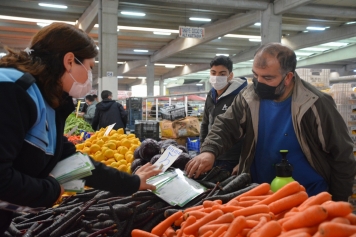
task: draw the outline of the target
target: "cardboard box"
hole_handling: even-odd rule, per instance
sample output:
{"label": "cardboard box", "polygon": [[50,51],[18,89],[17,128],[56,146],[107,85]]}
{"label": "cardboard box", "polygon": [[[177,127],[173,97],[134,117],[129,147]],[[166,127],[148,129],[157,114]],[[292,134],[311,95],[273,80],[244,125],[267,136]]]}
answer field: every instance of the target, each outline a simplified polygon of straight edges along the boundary
{"label": "cardboard box", "polygon": [[179,120],[172,121],[166,120],[164,120],[160,121],[161,137],[171,138],[190,137],[199,136],[200,132],[200,125],[199,121],[197,117],[186,117],[186,118]]}

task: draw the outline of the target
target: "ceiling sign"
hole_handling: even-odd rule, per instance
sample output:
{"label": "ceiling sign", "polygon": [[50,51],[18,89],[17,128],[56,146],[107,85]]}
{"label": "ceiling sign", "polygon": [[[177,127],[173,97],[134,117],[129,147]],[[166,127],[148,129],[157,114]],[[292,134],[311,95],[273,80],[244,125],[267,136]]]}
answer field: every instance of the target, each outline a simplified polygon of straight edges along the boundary
{"label": "ceiling sign", "polygon": [[203,38],[205,33],[205,29],[200,27],[195,27],[183,26],[179,26],[179,36],[185,38]]}

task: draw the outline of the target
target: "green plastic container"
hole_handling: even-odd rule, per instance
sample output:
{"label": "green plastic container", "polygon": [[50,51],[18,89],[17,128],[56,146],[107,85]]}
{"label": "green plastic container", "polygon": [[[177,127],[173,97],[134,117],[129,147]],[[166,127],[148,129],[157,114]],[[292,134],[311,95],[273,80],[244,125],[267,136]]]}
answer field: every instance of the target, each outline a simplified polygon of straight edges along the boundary
{"label": "green plastic container", "polygon": [[276,167],[276,176],[271,183],[271,190],[274,192],[278,191],[281,188],[287,184],[294,181],[294,179],[292,177],[293,167],[288,161],[286,158],[287,153],[288,155],[288,150],[280,150],[280,152],[282,156],[282,162],[277,164],[276,163],[275,169]]}

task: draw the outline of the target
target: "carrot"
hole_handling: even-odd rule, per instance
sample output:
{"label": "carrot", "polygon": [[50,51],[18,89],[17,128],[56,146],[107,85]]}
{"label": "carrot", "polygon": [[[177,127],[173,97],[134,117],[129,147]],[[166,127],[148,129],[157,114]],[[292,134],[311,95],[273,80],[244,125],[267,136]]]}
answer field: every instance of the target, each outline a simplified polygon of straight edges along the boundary
{"label": "carrot", "polygon": [[211,236],[212,237],[218,237],[229,228],[228,226],[224,225],[220,226]]}
{"label": "carrot", "polygon": [[262,200],[255,204],[255,205],[264,204],[268,205],[273,202],[298,192],[300,191],[300,185],[297,181],[293,181],[293,182],[287,184],[273,194],[266,198],[267,199]]}
{"label": "carrot", "polygon": [[212,235],[213,233],[213,231],[209,230],[209,231],[202,235],[200,236],[203,237],[208,237]]}
{"label": "carrot", "polygon": [[248,207],[253,205],[257,203],[259,201],[257,200],[250,200],[248,201],[240,201],[238,205],[242,207]]}
{"label": "carrot", "polygon": [[265,217],[261,217],[261,218],[257,225],[250,230],[247,235],[247,237],[250,237],[252,233],[257,232],[261,227],[267,223],[267,218]]}
{"label": "carrot", "polygon": [[275,214],[277,214],[286,210],[291,209],[291,208],[299,205],[309,198],[306,192],[302,191],[301,191],[299,192],[298,192],[288,196],[275,201],[269,204],[268,207],[271,209],[269,210]]}
{"label": "carrot", "polygon": [[331,195],[327,192],[321,192],[309,200],[302,204],[297,208],[301,211],[302,211],[309,207],[313,205],[320,205],[327,201],[330,201],[331,199]]}
{"label": "carrot", "polygon": [[133,229],[135,230],[132,230],[131,235],[131,237],[159,237],[159,236],[145,231],[137,229]]}
{"label": "carrot", "polygon": [[356,233],[350,236],[351,237],[356,237]]}
{"label": "carrot", "polygon": [[326,219],[328,214],[327,215],[327,211],[321,206],[319,205],[315,205],[306,209],[302,212],[300,212],[294,216],[290,217],[283,225],[283,229],[288,230],[295,229],[303,227],[308,227],[316,225],[320,223]]}
{"label": "carrot", "polygon": [[[246,223],[245,228],[252,228],[256,226],[259,222],[260,221],[252,220],[246,220]],[[265,218],[264,216],[263,218]],[[267,221],[267,218],[266,219]]]}
{"label": "carrot", "polygon": [[231,213],[225,213],[225,214],[219,217],[215,220],[212,221],[207,224],[211,225],[209,224],[215,224],[230,223],[234,220],[235,216]]}
{"label": "carrot", "polygon": [[294,212],[288,211],[290,212],[285,213],[284,217],[286,218],[291,217],[299,213],[300,212]]}
{"label": "carrot", "polygon": [[332,218],[335,217],[341,217],[345,216],[349,214],[353,211],[353,207],[350,203],[341,201],[339,202],[333,202],[325,204],[322,205],[322,207],[326,209],[328,213],[328,217]]}
{"label": "carrot", "polygon": [[177,237],[179,237],[183,236],[184,232],[184,229],[188,226],[189,226],[194,223],[196,222],[196,218],[193,216],[191,216],[187,218],[187,220],[183,223],[182,223],[180,231],[177,235]]}
{"label": "carrot", "polygon": [[281,212],[276,215],[275,216],[275,220],[279,220],[285,217],[285,215],[291,211],[292,210],[286,210],[282,212]]}
{"label": "carrot", "polygon": [[351,235],[356,233],[356,226],[338,223],[329,222],[325,222],[325,223],[320,224],[319,229],[319,233],[324,237],[347,237]]}
{"label": "carrot", "polygon": [[312,236],[315,237],[322,237],[320,233],[318,232],[317,232]]}
{"label": "carrot", "polygon": [[229,227],[224,236],[225,237],[235,237],[245,228],[246,222],[245,217],[241,216],[236,217]]}
{"label": "carrot", "polygon": [[216,219],[224,214],[221,210],[215,210],[202,218],[198,220],[194,223],[192,225],[188,226],[184,229],[184,234],[190,235],[191,234],[195,234],[201,226],[202,226],[211,221]]}
{"label": "carrot", "polygon": [[217,204],[213,201],[207,200],[206,199],[203,203],[203,207],[206,208],[211,207]]}
{"label": "carrot", "polygon": [[302,185],[300,185],[300,191],[305,191],[306,193],[306,190],[304,186]]}
{"label": "carrot", "polygon": [[220,208],[224,213],[233,212],[237,210],[239,210],[243,209],[243,207],[237,206],[232,206],[224,205],[226,206],[221,206],[221,208]]}
{"label": "carrot", "polygon": [[301,233],[308,233],[310,235],[315,235],[313,234],[317,233],[318,229],[318,225],[310,227],[305,227],[291,230],[287,232],[281,234],[279,237],[289,237],[296,234]]}
{"label": "carrot", "polygon": [[176,233],[174,229],[170,226],[168,229],[167,227],[167,229],[164,233],[165,236],[166,234],[166,237],[172,237],[176,236]]}
{"label": "carrot", "polygon": [[203,205],[200,205],[196,206],[190,207],[184,210],[184,212],[190,212],[188,211],[203,209]]}
{"label": "carrot", "polygon": [[226,202],[226,206],[237,206],[239,202],[236,200],[233,199],[227,203]]}
{"label": "carrot", "polygon": [[356,225],[356,215],[352,213],[349,214],[344,217],[346,218],[350,221],[351,225]]}
{"label": "carrot", "polygon": [[295,233],[292,235],[288,235],[288,237],[310,237],[312,236],[308,233],[304,232],[298,232],[300,233]]}
{"label": "carrot", "polygon": [[331,222],[336,223],[341,223],[350,225],[351,224],[350,222],[347,218],[343,217],[336,217],[332,219]]}
{"label": "carrot", "polygon": [[213,211],[212,208],[213,207],[209,207],[205,208],[201,211],[208,213],[209,213]]}
{"label": "carrot", "polygon": [[178,219],[183,215],[183,212],[180,211],[173,214],[161,222],[152,229],[151,232],[153,234],[160,236]]}
{"label": "carrot", "polygon": [[240,198],[240,200],[241,202],[246,201],[256,200],[260,200],[260,201],[265,199],[271,196],[272,195],[263,195],[259,196],[245,196]]}
{"label": "carrot", "polygon": [[198,231],[199,236],[204,234],[210,230],[214,232],[218,229],[223,225],[229,227],[230,225],[230,223],[225,223],[223,224],[207,224],[200,227]]}
{"label": "carrot", "polygon": [[262,183],[256,187],[240,195],[233,199],[240,201],[238,200],[242,197],[249,196],[255,196],[266,195],[270,189],[270,184],[266,183]]}
{"label": "carrot", "polygon": [[235,217],[242,215],[243,216],[247,216],[260,213],[269,213],[269,207],[266,205],[257,205],[255,206],[247,207],[243,209],[235,211],[233,213]]}
{"label": "carrot", "polygon": [[246,237],[248,232],[252,229],[251,228],[247,228],[245,225],[245,228],[241,231],[239,235],[243,236],[241,237]]}
{"label": "carrot", "polygon": [[281,233],[282,229],[282,228],[277,221],[270,221],[264,225],[257,231],[258,235],[258,236],[263,237],[275,237],[279,235]]}
{"label": "carrot", "polygon": [[270,215],[272,214],[266,213],[257,213],[259,214],[250,215],[246,217],[246,220],[250,220],[259,221],[261,217],[266,217],[267,219],[267,221],[269,221],[273,219],[274,218]]}
{"label": "carrot", "polygon": [[191,212],[187,213],[188,217],[190,216],[194,216],[197,218],[195,219],[200,219],[205,216],[209,214],[208,213],[197,210],[198,211],[189,211]]}
{"label": "carrot", "polygon": [[179,218],[174,222],[174,226],[181,226],[182,223],[185,219],[185,214]]}

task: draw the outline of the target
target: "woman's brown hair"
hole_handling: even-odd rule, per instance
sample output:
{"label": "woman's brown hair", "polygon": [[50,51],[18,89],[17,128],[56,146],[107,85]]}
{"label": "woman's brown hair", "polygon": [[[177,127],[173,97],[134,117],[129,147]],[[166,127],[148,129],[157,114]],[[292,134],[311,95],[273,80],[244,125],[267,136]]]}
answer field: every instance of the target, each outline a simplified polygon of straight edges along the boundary
{"label": "woman's brown hair", "polygon": [[86,33],[72,25],[61,23],[53,23],[41,29],[32,39],[29,49],[31,50],[30,54],[24,51],[16,51],[7,47],[8,54],[0,59],[0,67],[10,67],[15,68],[21,71],[30,73],[36,78],[36,82],[44,97],[51,107],[55,108],[59,106],[61,102],[63,94],[62,83],[61,78],[65,72],[65,68],[63,64],[64,55],[69,52],[72,52],[79,61],[83,62],[84,59],[94,58],[98,53],[95,42]]}

